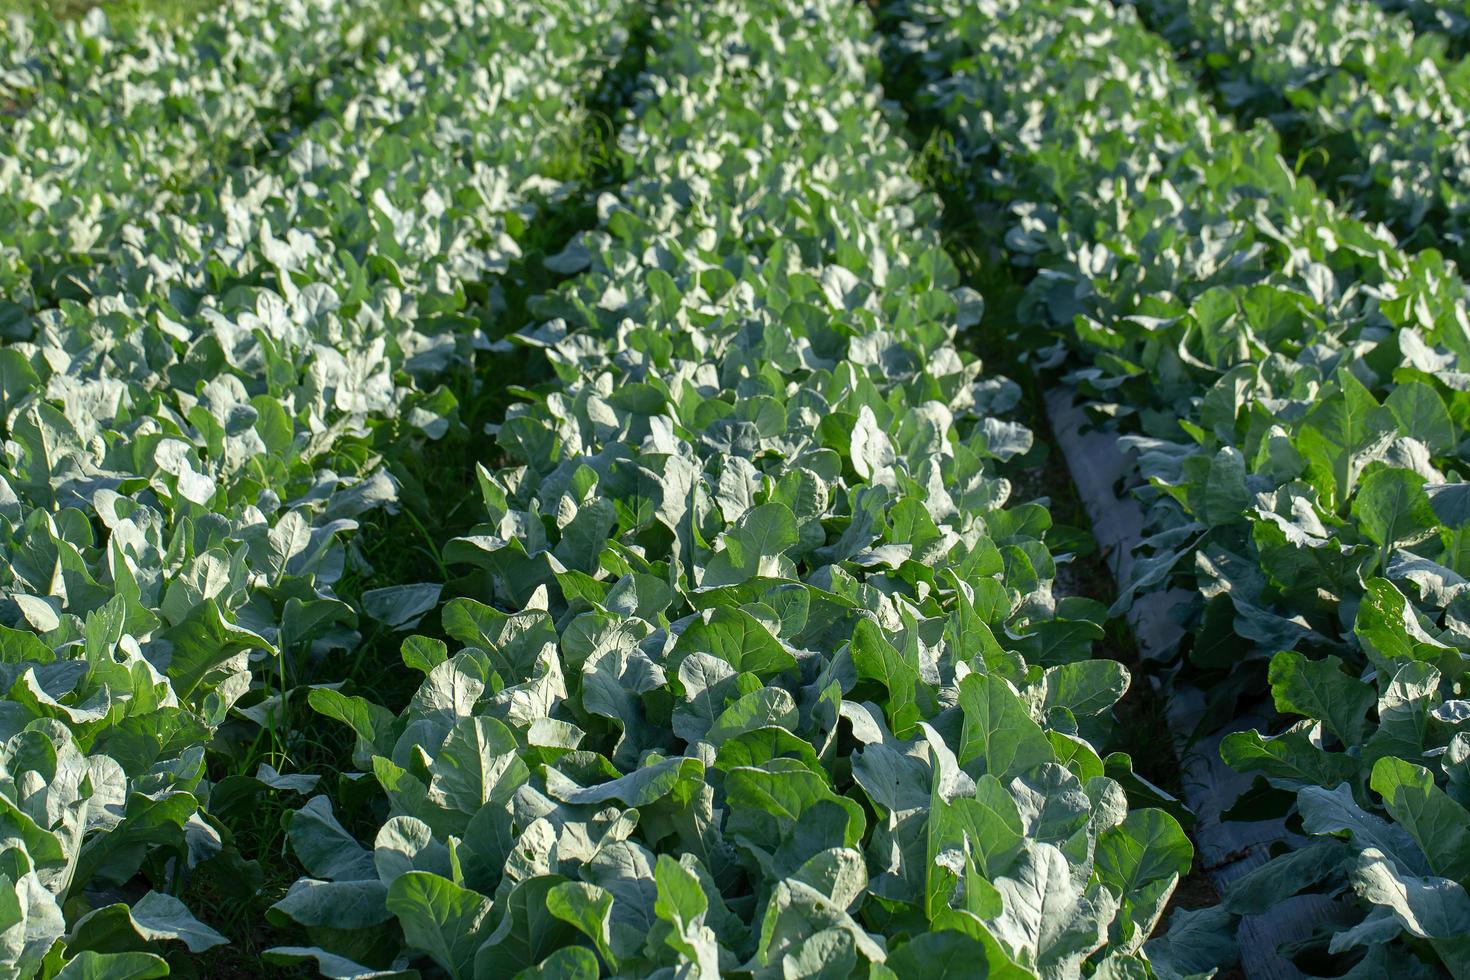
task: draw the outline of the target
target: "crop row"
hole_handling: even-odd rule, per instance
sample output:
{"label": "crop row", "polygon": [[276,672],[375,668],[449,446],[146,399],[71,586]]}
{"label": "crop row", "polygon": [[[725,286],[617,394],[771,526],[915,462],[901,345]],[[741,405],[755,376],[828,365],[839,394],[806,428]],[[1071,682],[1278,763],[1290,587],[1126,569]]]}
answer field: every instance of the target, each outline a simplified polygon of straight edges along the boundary
{"label": "crop row", "polygon": [[[583,98],[626,40],[624,4],[574,0],[536,7],[423,3],[417,30],[402,30],[375,70],[343,76],[316,122],[272,171],[237,171],[190,221],[141,222],[125,253],[97,274],[131,290],[36,314],[34,339],[0,349],[0,396],[6,440],[0,475],[0,532],[4,701],[0,816],[8,846],[0,950],[6,970],[23,975],[162,967],[148,943],[177,938],[196,951],[223,941],[171,896],[192,869],[241,872],[227,829],[211,814],[205,755],[222,725],[275,728],[284,692],[329,651],[356,646],[363,614],[400,626],[433,604],[437,588],[338,594],[344,574],[363,570],[350,536],[361,514],[394,505],[398,487],[381,464],[382,447],[440,435],[453,419],[453,397],[427,386],[449,363],[470,353],[478,326],[465,293],[513,257],[564,150],[564,128],[580,124]],[[87,906],[140,871],[163,891],[88,912]],[[264,769],[258,782],[288,790],[310,785]]]}
{"label": "crop row", "polygon": [[836,1],[688,4],[654,22],[647,70],[619,144],[626,183],[600,201],[601,223],[553,261],[582,273],[531,305],[539,319],[514,339],[544,353],[556,376],[508,413],[496,440],[513,465],[479,472],[486,522],[444,548],[445,559],[479,568],[478,596],[452,599],[441,612],[450,644],[411,636],[401,654],[424,683],[401,714],[353,692],[315,690],[310,704],[355,732],[357,763],[387,797],[387,818],[366,848],[344,829],[325,795],[293,814],[288,837],[308,873],[274,909],[306,928],[318,945],[274,950],[277,960],[314,959],[334,976],[377,976],[426,958],[451,977],[643,975],[673,968],[701,976],[929,975],[937,970],[1067,974],[1088,961],[1131,970],[1192,853],[1181,828],[1162,810],[1130,808],[1123,781],[1136,786],[1126,755],[1100,756],[1110,708],[1129,683],[1120,664],[1089,659],[1102,607],[1053,595],[1048,511],[1036,503],[1011,503],[1003,462],[1029,450],[1031,433],[1003,416],[1017,390],[956,350],[955,334],[981,312],[938,241],[936,203],[908,175],[913,161],[878,97],[876,45],[863,7]]}
{"label": "crop row", "polygon": [[[556,200],[568,189],[552,176],[576,169],[586,112],[567,96],[589,90],[626,40],[626,29],[612,30],[608,40],[584,50],[556,41],[503,68],[485,64],[476,44],[509,44],[483,23],[488,14],[429,5],[374,45],[362,62],[317,85],[321,113],[259,165],[230,170],[192,200],[188,212],[136,215],[123,240],[101,261],[73,277],[89,300],[40,311],[25,321],[25,335],[88,329],[98,340],[118,333],[106,316],[183,322],[183,330],[247,312],[272,319],[277,301],[293,305],[303,293],[322,297],[354,319],[362,303],[373,307],[369,323],[330,326],[317,340],[344,356],[361,357],[379,341],[400,348],[381,380],[369,378],[384,369],[364,361],[345,382],[371,400],[393,397],[392,373],[402,364],[415,377],[430,378],[477,344],[470,289],[518,258],[540,205]],[[591,73],[585,84],[572,78],[580,67]],[[518,70],[542,67],[539,77]],[[410,324],[385,326],[394,317]]]}
{"label": "crop row", "polygon": [[98,9],[83,20],[58,24],[42,14],[33,21],[10,15],[0,74],[7,81],[0,107],[14,115],[0,130],[0,332],[14,337],[25,313],[63,298],[86,298],[86,289],[71,281],[128,237],[128,225],[172,206],[187,210],[188,193],[197,181],[210,182],[242,147],[261,144],[279,127],[295,93],[352,53],[395,6],[337,0],[253,0],[210,8],[177,27],[161,27],[154,18],[119,17],[115,28]]}
{"label": "crop row", "polygon": [[[1314,943],[1374,974],[1428,969],[1419,957],[1436,958],[1458,976],[1470,971],[1470,898],[1466,897],[1470,743],[1461,696],[1470,641],[1462,577],[1470,572],[1470,492],[1462,481],[1470,399],[1465,289],[1454,269],[1430,252],[1406,258],[1388,234],[1345,216],[1283,164],[1276,136],[1262,125],[1243,131],[1218,116],[1130,9],[1103,4],[1001,2],[960,10],[943,3],[907,3],[904,45],[913,67],[933,80],[926,95],[965,157],[975,196],[1009,208],[1008,253],[1030,276],[1022,317],[1055,331],[1096,411],[1132,432],[1155,534],[1145,542],[1117,612],[1138,592],[1182,578],[1198,590],[1181,658],[1226,717],[1236,696],[1267,685],[1289,727],[1227,736],[1221,751],[1231,766],[1263,775],[1271,791],[1256,798],[1260,816],[1290,812],[1305,836],[1295,848],[1242,879],[1219,909],[1193,916],[1194,936],[1223,930],[1229,915],[1259,912],[1302,890],[1355,894],[1358,912]],[[1220,948],[1203,941],[1192,950],[1202,968]]]}
{"label": "crop row", "polygon": [[1437,247],[1463,263],[1470,255],[1470,62],[1447,56],[1442,37],[1416,36],[1410,23],[1365,0],[1342,3],[1307,0],[1278,4],[1249,0],[1214,5],[1187,0],[1140,0],[1139,7],[1169,40],[1203,61],[1230,107],[1255,115],[1268,116],[1297,150],[1303,164],[1330,185],[1340,186],[1375,219],[1386,221],[1406,244]]}

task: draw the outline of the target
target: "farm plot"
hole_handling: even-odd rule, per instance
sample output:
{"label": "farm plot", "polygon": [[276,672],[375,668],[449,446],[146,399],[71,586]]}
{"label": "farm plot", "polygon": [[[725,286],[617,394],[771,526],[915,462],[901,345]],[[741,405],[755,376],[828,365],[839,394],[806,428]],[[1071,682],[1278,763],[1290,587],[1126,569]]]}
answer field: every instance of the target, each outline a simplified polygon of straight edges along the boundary
{"label": "farm plot", "polygon": [[0,132],[0,337],[22,336],[19,321],[31,311],[64,298],[87,298],[86,289],[74,281],[85,267],[118,246],[127,226],[164,210],[200,178],[277,131],[302,89],[349,57],[375,29],[408,19],[388,16],[393,7],[323,0],[255,0],[224,6],[176,28],[123,17],[115,30],[100,9],[79,22],[28,21],[12,15],[0,53],[0,103],[9,117]]}
{"label": "farm plot", "polygon": [[[1408,19],[1379,7],[1052,0],[389,2],[254,0],[171,22],[139,11],[8,18],[0,52],[0,774],[0,975],[438,977],[1127,977],[1470,976],[1470,734],[1463,681],[1470,644],[1470,370],[1459,195],[1459,75],[1451,5],[1415,3]],[[1119,501],[1076,452],[1081,411],[1119,465],[1147,536],[1100,560],[1091,534],[1053,521]]]}
{"label": "farm plot", "polygon": [[1280,130],[1297,165],[1389,225],[1407,246],[1437,248],[1464,264],[1470,250],[1466,215],[1470,200],[1470,62],[1446,55],[1442,38],[1415,36],[1411,23],[1367,2],[1332,4],[1306,0],[1274,5],[1248,0],[1212,5],[1183,0],[1141,0],[1139,7],[1160,31],[1201,65],[1228,106],[1247,115],[1267,117]]}
{"label": "farm plot", "polygon": [[[1113,612],[1125,612],[1135,594],[1182,580],[1198,590],[1171,684],[1195,683],[1211,696],[1204,721],[1224,722],[1252,692],[1268,692],[1290,727],[1228,734],[1221,746],[1225,761],[1264,780],[1237,815],[1247,820],[1289,814],[1306,838],[1238,883],[1201,931],[1223,932],[1231,915],[1261,912],[1303,890],[1352,896],[1358,905],[1305,944],[1374,972],[1425,968],[1416,952],[1429,947],[1452,973],[1469,969],[1460,835],[1470,823],[1460,773],[1466,737],[1457,722],[1463,655],[1463,439],[1467,407],[1462,371],[1470,352],[1463,285],[1455,269],[1431,253],[1406,256],[1388,235],[1346,216],[1284,166],[1275,134],[1262,126],[1242,131],[1216,114],[1129,7],[997,3],[960,11],[941,3],[903,5],[908,64],[933,80],[926,97],[963,154],[975,197],[1011,211],[1005,246],[1029,278],[1021,316],[1057,339],[1050,350],[1098,415],[1117,423],[1137,457],[1151,528]],[[1423,900],[1443,915],[1428,923]]]}
{"label": "farm plot", "polygon": [[[399,489],[384,464],[385,449],[443,433],[455,408],[447,391],[419,384],[474,347],[477,324],[464,292],[509,261],[565,149],[560,127],[579,118],[583,97],[621,46],[626,5],[586,1],[517,14],[487,4],[472,17],[452,5],[422,7],[432,30],[401,36],[397,54],[336,105],[350,126],[324,115],[273,173],[243,173],[216,214],[196,216],[203,252],[166,267],[176,223],[119,261],[119,281],[136,291],[37,313],[33,339],[0,350],[8,438],[3,472],[6,626],[7,817],[14,837],[7,965],[19,974],[54,973],[69,948],[82,969],[123,969],[160,959],[129,947],[175,937],[197,951],[223,938],[194,924],[172,896],[192,869],[224,877],[241,872],[226,829],[208,815],[207,750],[253,744],[214,740],[220,726],[245,726],[289,756],[296,734],[283,730],[284,700],[326,654],[358,645],[361,615],[397,622],[406,615],[400,592],[343,593],[344,574],[362,568],[350,536],[365,513],[394,505]],[[67,919],[64,903],[133,880],[141,866],[162,889],[140,899],[149,916],[128,921],[123,905]],[[442,72],[430,97],[404,69]],[[311,784],[277,778],[267,767],[260,780],[289,791]]]}
{"label": "farm plot", "polygon": [[620,141],[627,181],[600,204],[603,221],[552,261],[586,270],[531,307],[543,318],[513,339],[545,352],[557,378],[509,413],[497,437],[515,465],[479,473],[487,523],[445,547],[445,558],[482,567],[488,602],[456,597],[442,614],[450,643],[410,637],[402,658],[426,680],[399,716],[365,698],[316,691],[311,704],[357,733],[357,761],[389,796],[388,818],[367,848],[345,833],[322,796],[291,818],[291,843],[310,872],[276,908],[330,943],[270,953],[355,970],[334,957],[393,956],[387,931],[451,976],[506,976],[523,969],[592,976],[602,969],[638,976],[681,965],[702,975],[829,970],[913,977],[932,957],[1003,969],[1077,970],[1085,959],[1142,966],[1140,950],[1192,853],[1181,828],[1163,811],[1128,807],[1126,756],[1103,754],[1107,710],[1128,684],[1120,664],[1088,659],[1097,604],[1054,600],[1045,509],[1010,503],[1000,464],[1029,447],[1030,434],[1003,419],[1013,387],[954,350],[954,331],[978,315],[978,298],[960,286],[932,228],[934,203],[908,177],[909,156],[877,100],[875,50],[861,9],[833,1],[793,14],[785,3],[691,5],[654,22],[648,66]]}

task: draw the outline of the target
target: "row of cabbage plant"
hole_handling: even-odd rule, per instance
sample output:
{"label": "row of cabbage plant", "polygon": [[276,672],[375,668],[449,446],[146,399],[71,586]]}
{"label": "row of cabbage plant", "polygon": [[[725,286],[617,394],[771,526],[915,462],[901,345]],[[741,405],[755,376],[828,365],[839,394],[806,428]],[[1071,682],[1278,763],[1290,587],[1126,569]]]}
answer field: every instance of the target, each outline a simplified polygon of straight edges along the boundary
{"label": "row of cabbage plant", "polygon": [[1470,62],[1447,54],[1443,37],[1417,34],[1407,18],[1392,15],[1367,0],[1338,3],[1304,0],[1272,4],[1257,0],[1212,4],[1186,0],[1138,0],[1140,10],[1165,37],[1203,63],[1227,104],[1238,111],[1270,118],[1297,153],[1303,167],[1395,230],[1405,246],[1437,247],[1463,264],[1470,255]]}
{"label": "row of cabbage plant", "polygon": [[[5,439],[0,475],[0,670],[7,695],[0,713],[0,820],[5,824],[0,960],[16,976],[161,970],[173,939],[198,952],[224,939],[192,918],[172,894],[201,864],[234,872],[228,829],[208,812],[207,754],[222,725],[274,725],[283,685],[327,651],[356,646],[363,614],[398,626],[433,604],[436,586],[339,595],[344,571],[363,568],[350,536],[361,514],[394,504],[398,487],[380,464],[381,445],[441,433],[452,419],[452,397],[426,387],[446,362],[469,355],[479,321],[466,311],[465,291],[503,268],[565,148],[554,133],[581,120],[585,96],[624,45],[629,5],[598,0],[544,4],[423,4],[420,31],[403,31],[381,72],[367,74],[273,172],[239,173],[219,192],[220,211],[196,216],[198,255],[156,273],[139,296],[106,296],[37,315],[35,338],[0,349],[0,397]],[[134,244],[139,268],[170,253],[168,242],[145,234]],[[257,781],[290,791],[311,784],[266,767]]]}
{"label": "row of cabbage plant", "polygon": [[270,952],[341,977],[403,975],[420,968],[454,977],[617,976],[1066,976],[1144,972],[1143,948],[1193,852],[1178,823],[1161,809],[1132,806],[1126,786],[1148,794],[1126,755],[1105,753],[1111,708],[1129,684],[1121,664],[1089,656],[1105,609],[1091,600],[1056,598],[1047,508],[1012,500],[1004,463],[1031,448],[1031,433],[1005,416],[1019,391],[955,347],[981,310],[939,242],[937,204],[909,176],[913,161],[876,83],[881,63],[867,10],[842,0],[686,4],[652,23],[650,60],[619,143],[625,184],[599,201],[600,223],[553,260],[582,273],[532,304],[538,318],[512,341],[543,352],[556,376],[509,412],[496,437],[511,466],[478,470],[486,522],[444,548],[445,559],[478,570],[471,593],[448,601],[440,618],[452,644],[411,636],[401,654],[424,683],[400,714],[354,691],[313,691],[311,705],[355,733],[357,763],[387,798],[386,821],[365,846],[345,830],[331,799],[319,795],[291,817],[288,838],[309,872],[274,909],[306,929],[314,943]]}
{"label": "row of cabbage plant", "polygon": [[219,179],[219,171],[252,147],[268,147],[271,137],[289,126],[293,99],[352,59],[373,30],[405,18],[408,5],[392,0],[369,4],[342,0],[251,0],[212,6],[175,25],[155,17],[117,16],[115,27],[100,7],[81,19],[57,22],[40,10],[31,18],[12,13],[5,21],[6,39],[0,50],[0,111],[7,115],[0,134],[0,336],[13,334],[17,319],[37,306],[86,293],[73,279],[109,253],[137,219],[164,209],[188,210],[190,189]]}
{"label": "row of cabbage plant", "polygon": [[[1005,247],[1027,284],[1021,319],[1058,337],[1047,363],[1071,363],[1070,379],[1137,452],[1153,529],[1114,613],[1126,610],[1134,593],[1183,580],[1198,597],[1185,609],[1184,669],[1214,697],[1214,716],[1228,718],[1237,695],[1268,689],[1283,720],[1280,730],[1231,734],[1221,748],[1230,765],[1265,777],[1249,816],[1289,815],[1299,845],[1246,878],[1217,909],[1192,915],[1196,936],[1225,931],[1231,915],[1265,911],[1304,889],[1350,898],[1324,931],[1295,952],[1335,956],[1358,976],[1470,970],[1470,898],[1466,897],[1470,742],[1463,692],[1470,641],[1470,490],[1465,483],[1470,407],[1470,333],[1465,288],[1452,266],[1430,251],[1407,257],[1388,232],[1345,215],[1284,163],[1270,127],[1239,128],[1216,112],[1131,9],[1103,3],[914,0],[894,9],[905,67],[930,79],[922,99],[951,133],[975,200],[1009,211]],[[1201,942],[1199,966],[1230,952]]]}

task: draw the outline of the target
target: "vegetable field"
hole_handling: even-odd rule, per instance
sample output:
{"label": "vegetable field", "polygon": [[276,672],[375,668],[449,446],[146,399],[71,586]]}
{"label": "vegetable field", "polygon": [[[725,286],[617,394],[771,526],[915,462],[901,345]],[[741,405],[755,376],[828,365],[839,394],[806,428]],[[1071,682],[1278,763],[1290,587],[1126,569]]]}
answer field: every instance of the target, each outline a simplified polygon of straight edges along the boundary
{"label": "vegetable field", "polygon": [[1470,978],[1470,292],[1470,11],[1461,0],[464,0],[242,0],[0,15],[0,977],[28,978],[752,978]]}

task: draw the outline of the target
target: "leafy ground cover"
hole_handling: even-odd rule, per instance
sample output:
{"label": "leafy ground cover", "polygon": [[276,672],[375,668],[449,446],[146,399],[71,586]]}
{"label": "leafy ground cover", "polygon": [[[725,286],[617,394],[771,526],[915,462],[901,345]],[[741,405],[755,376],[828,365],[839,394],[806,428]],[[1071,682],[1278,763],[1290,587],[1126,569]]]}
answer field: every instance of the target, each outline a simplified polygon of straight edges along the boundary
{"label": "leafy ground cover", "polygon": [[1448,504],[1463,495],[1464,392],[1455,380],[1468,353],[1463,286],[1454,269],[1429,252],[1407,257],[1390,237],[1341,213],[1282,163],[1276,136],[1262,125],[1243,131],[1217,114],[1128,7],[990,4],[968,9],[917,3],[901,7],[909,65],[933,80],[928,95],[971,167],[976,196],[1011,208],[1005,244],[1030,279],[1020,316],[1055,333],[1057,347],[1038,344],[1038,359],[1065,359],[1099,415],[1132,432],[1155,530],[1115,611],[1126,609],[1131,594],[1182,578],[1199,590],[1179,662],[1213,696],[1216,722],[1246,693],[1270,689],[1284,727],[1229,737],[1226,761],[1265,778],[1245,817],[1289,813],[1306,840],[1226,895],[1224,906],[1186,919],[1223,931],[1231,914],[1261,910],[1306,888],[1355,897],[1357,904],[1299,954],[1338,971],[1465,970],[1466,910],[1456,831],[1469,818],[1458,792],[1458,703],[1465,637],[1456,601],[1464,568],[1463,516]]}
{"label": "leafy ground cover", "polygon": [[1140,0],[1140,10],[1166,37],[1198,62],[1230,108],[1250,117],[1266,117],[1276,126],[1300,167],[1363,208],[1373,219],[1388,223],[1406,247],[1435,247],[1464,264],[1470,253],[1466,223],[1470,180],[1470,63],[1446,53],[1444,38],[1434,34],[1416,36],[1409,19],[1388,14],[1372,2],[1322,3],[1311,0],[1271,5],[1248,0],[1223,4],[1204,4],[1181,0]]}
{"label": "leafy ground cover", "polygon": [[253,4],[223,6],[175,25],[160,25],[156,18],[95,9],[79,20],[7,17],[0,73],[0,103],[8,104],[11,117],[0,130],[0,287],[0,336],[24,336],[21,322],[28,313],[66,298],[86,300],[88,268],[129,241],[130,225],[175,207],[186,218],[197,206],[188,194],[203,179],[211,190],[232,161],[243,159],[287,125],[323,70],[334,73],[378,30],[410,21],[406,8],[320,0],[266,0]]}
{"label": "leafy ground cover", "polygon": [[[1231,964],[1236,921],[1307,891],[1333,900],[1324,930],[1286,953],[1302,970],[1336,977],[1470,975],[1470,730],[1462,681],[1470,637],[1466,289],[1453,262],[1351,215],[1283,161],[1281,148],[1405,232],[1422,206],[1428,244],[1455,247],[1454,180],[1453,120],[1430,97],[1460,70],[1444,40],[1361,4],[1342,34],[1307,0],[1288,5],[1292,30],[1257,31],[1264,12],[1148,0],[1151,34],[1132,7],[1098,2],[901,0],[876,11],[846,1],[360,3],[266,0],[181,19],[116,8],[75,22],[13,16],[0,43],[0,306],[7,342],[0,353],[0,974],[22,976],[634,977],[1188,977]],[[1194,865],[1190,811],[1149,779],[1174,780],[1159,699],[1176,687],[1210,693],[1201,734],[1264,698],[1276,721],[1224,739],[1224,759],[1259,778],[1230,818],[1286,817],[1292,834],[1272,860],[1224,892],[1180,885]],[[1133,581],[1108,581],[1038,405],[1059,378],[1138,453],[1135,491],[1150,509]],[[1137,596],[1185,583],[1184,641],[1140,678],[1121,619]],[[1281,128],[1219,113],[1170,47],[1218,30],[1207,80]],[[1268,55],[1241,61],[1236,26]],[[1382,140],[1346,135],[1371,118]]]}
{"label": "leafy ground cover", "polygon": [[1380,4],[1384,9],[1409,16],[1417,29],[1422,32],[1436,32],[1448,38],[1453,52],[1458,56],[1463,56],[1470,45],[1470,8],[1461,0],[1383,0]]}
{"label": "leafy ground cover", "polygon": [[[1119,664],[1088,659],[1098,604],[1052,600],[1046,511],[1033,504],[1006,507],[1007,485],[993,467],[1029,447],[1030,434],[997,414],[1016,392],[951,347],[955,330],[980,312],[934,235],[934,203],[909,179],[907,151],[875,101],[870,25],[859,9],[836,2],[793,14],[785,4],[703,4],[656,21],[644,83],[621,139],[626,183],[601,203],[602,223],[550,261],[588,269],[531,307],[540,317],[513,340],[545,352],[557,377],[508,414],[497,436],[516,465],[479,474],[487,522],[444,548],[445,559],[482,568],[484,602],[458,597],[442,613],[450,645],[410,636],[401,652],[425,683],[398,717],[367,699],[319,691],[311,703],[357,734],[356,759],[390,801],[370,849],[346,834],[321,796],[291,817],[290,842],[310,873],[275,908],[327,943],[272,951],[273,958],[311,958],[344,976],[402,969],[424,955],[449,976],[646,973],[672,968],[787,976],[862,969],[900,977],[953,968],[1077,972],[1086,959],[1129,970],[1191,855],[1174,818],[1127,801],[1128,758],[1098,755],[1107,710],[1128,683]],[[828,117],[820,130],[798,123],[807,111]]]}
{"label": "leafy ground cover", "polygon": [[[11,896],[5,927],[7,965],[20,974],[163,968],[161,943],[178,939],[193,953],[224,941],[172,898],[192,876],[215,877],[247,890],[260,873],[208,806],[249,808],[253,794],[306,790],[315,777],[274,775],[311,734],[289,730],[289,708],[328,656],[358,647],[366,620],[398,625],[421,614],[425,588],[342,592],[369,571],[350,537],[362,515],[396,506],[400,487],[385,465],[384,450],[438,437],[454,419],[454,400],[430,379],[472,352],[481,321],[465,292],[511,261],[547,198],[555,196],[569,128],[582,126],[583,95],[622,49],[624,6],[589,2],[528,11],[424,5],[420,21],[359,72],[333,82],[324,113],[267,170],[236,173],[212,215],[195,213],[186,249],[174,237],[181,223],[163,217],[105,272],[130,290],[35,314],[29,340],[5,347],[6,466],[6,800]],[[274,765],[206,780],[207,751],[258,759],[263,741]],[[120,897],[155,914],[131,921]],[[131,895],[140,875],[157,890]]]}
{"label": "leafy ground cover", "polygon": [[195,16],[215,6],[214,0],[110,0],[104,4],[94,0],[0,0],[0,11],[21,14],[34,18],[48,18],[54,20],[64,20],[80,18],[96,7],[103,6],[111,20],[122,15],[149,18],[156,26],[180,22],[186,18]]}

